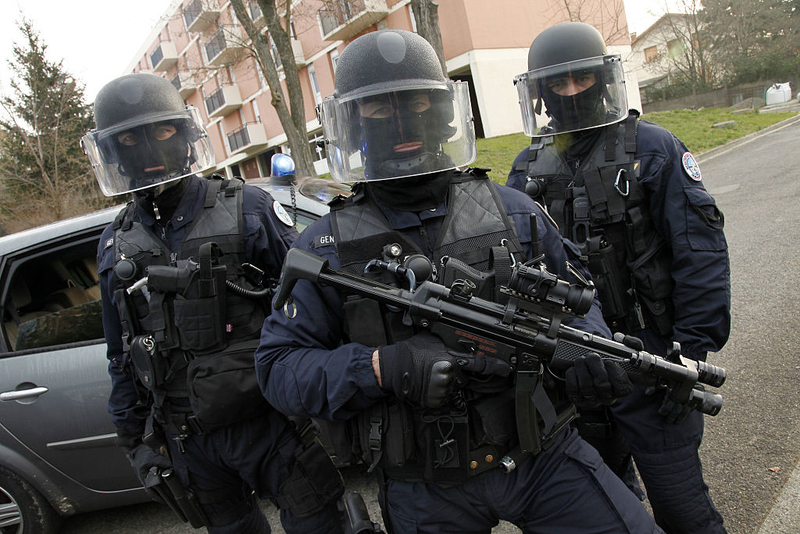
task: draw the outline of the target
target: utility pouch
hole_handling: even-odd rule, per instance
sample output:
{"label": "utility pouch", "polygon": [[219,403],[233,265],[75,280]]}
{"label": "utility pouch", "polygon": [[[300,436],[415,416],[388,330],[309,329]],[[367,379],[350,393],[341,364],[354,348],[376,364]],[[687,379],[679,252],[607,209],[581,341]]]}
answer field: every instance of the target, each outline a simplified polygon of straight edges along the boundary
{"label": "utility pouch", "polygon": [[384,468],[402,467],[412,457],[414,450],[414,432],[410,407],[404,403],[396,403],[382,402],[375,405],[370,409],[362,412],[358,415],[359,441],[363,461],[370,466],[379,465]]}
{"label": "utility pouch", "polygon": [[475,439],[478,444],[501,445],[506,445],[516,437],[515,402],[515,395],[512,387],[500,394],[485,396],[468,403],[473,416],[472,423]]}
{"label": "utility pouch", "polygon": [[223,315],[224,309],[221,305],[221,299],[214,297],[187,299],[179,295],[174,300],[175,323],[179,334],[181,348],[194,354],[201,354],[219,350],[224,344],[224,332]]}
{"label": "utility pouch", "polygon": [[316,439],[297,456],[289,478],[280,486],[279,495],[276,500],[278,506],[288,510],[298,517],[308,517],[323,510],[330,503],[342,496],[344,489],[343,480],[330,458],[318,441]]}
{"label": "utility pouch", "polygon": [[168,371],[167,362],[157,353],[155,340],[149,335],[140,335],[134,337],[130,343],[129,356],[137,378],[145,388],[151,390],[162,383]]}
{"label": "utility pouch", "polygon": [[182,293],[176,294],[173,304],[175,323],[179,333],[181,348],[196,355],[215,352],[225,347],[225,327],[226,293],[225,289],[226,265],[217,265],[218,247],[215,243],[206,243],[199,248],[199,267],[188,287]]}
{"label": "utility pouch", "polygon": [[259,344],[259,339],[234,344],[215,354],[196,357],[187,365],[187,386],[192,410],[206,431],[250,418],[263,412],[269,407],[261,392],[254,369],[254,353]]}
{"label": "utility pouch", "polygon": [[442,485],[458,485],[467,481],[470,473],[469,460],[469,428],[468,417],[464,414],[448,414],[432,417],[423,416],[424,424],[422,433],[427,457],[424,463],[424,481]]}
{"label": "utility pouch", "polygon": [[607,319],[617,319],[626,315],[627,310],[626,301],[626,293],[628,286],[623,279],[623,273],[618,272],[615,268],[615,251],[613,245],[609,243],[601,236],[595,236],[586,241],[588,260],[588,266],[597,289],[597,294],[602,306],[603,316]]}

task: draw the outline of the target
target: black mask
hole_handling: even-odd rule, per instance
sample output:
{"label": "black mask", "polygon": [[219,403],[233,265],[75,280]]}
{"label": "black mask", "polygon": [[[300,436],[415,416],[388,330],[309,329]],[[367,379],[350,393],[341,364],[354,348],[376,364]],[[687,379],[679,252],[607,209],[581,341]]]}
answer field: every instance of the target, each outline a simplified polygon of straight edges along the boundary
{"label": "black mask", "polygon": [[547,106],[547,113],[558,123],[560,131],[589,128],[601,123],[605,116],[605,108],[602,96],[602,83],[598,75],[597,81],[590,87],[579,93],[568,96],[560,96],[545,86],[543,90],[543,98]]}
{"label": "black mask", "polygon": [[367,179],[387,178],[420,174],[440,169],[439,160],[443,135],[442,128],[443,121],[439,114],[437,106],[433,105],[420,112],[414,110],[415,99],[420,93],[405,92],[379,96],[366,102],[379,102],[391,110],[390,115],[382,118],[362,117],[364,132],[364,152],[366,159]]}
{"label": "black mask", "polygon": [[182,198],[187,188],[189,181],[188,179],[182,179],[162,185],[134,192],[134,195],[139,208],[151,214],[160,222],[165,225],[170,220]]}
{"label": "black mask", "polygon": [[149,124],[129,130],[136,138],[138,142],[130,147],[118,142],[118,152],[121,171],[126,175],[132,178],[134,188],[162,182],[167,177],[185,174],[190,166],[189,146],[180,125],[176,125],[177,131],[169,138],[162,140],[155,139],[154,128],[159,125]]}
{"label": "black mask", "polygon": [[445,200],[453,173],[452,169],[432,174],[389,180],[370,181],[366,182],[369,191],[384,204],[399,211],[410,211],[415,212],[435,208]]}

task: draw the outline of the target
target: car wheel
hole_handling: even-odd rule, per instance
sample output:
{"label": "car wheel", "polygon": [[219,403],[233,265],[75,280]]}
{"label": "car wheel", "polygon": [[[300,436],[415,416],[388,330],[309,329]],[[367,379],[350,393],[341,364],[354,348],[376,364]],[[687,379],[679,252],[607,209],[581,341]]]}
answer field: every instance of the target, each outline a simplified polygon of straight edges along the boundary
{"label": "car wheel", "polygon": [[0,534],[50,534],[56,532],[60,523],[59,517],[42,495],[16,474],[0,467]]}

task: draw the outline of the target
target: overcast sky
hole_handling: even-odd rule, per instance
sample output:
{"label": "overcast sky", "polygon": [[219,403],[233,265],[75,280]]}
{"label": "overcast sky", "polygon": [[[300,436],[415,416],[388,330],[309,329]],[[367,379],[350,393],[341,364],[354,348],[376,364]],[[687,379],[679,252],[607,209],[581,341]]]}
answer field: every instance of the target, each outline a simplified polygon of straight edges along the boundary
{"label": "overcast sky", "polygon": [[[63,60],[67,71],[85,84],[87,101],[92,102],[96,94],[105,83],[124,73],[152,30],[173,0],[136,0],[132,2],[116,0],[81,0],[77,2],[58,0],[3,0],[0,12],[0,89],[7,93],[8,61],[12,56],[13,43],[22,43],[22,36],[18,28],[21,13],[32,22],[48,49],[47,56],[50,61]],[[642,32],[664,12],[665,0],[624,0],[630,32]]]}

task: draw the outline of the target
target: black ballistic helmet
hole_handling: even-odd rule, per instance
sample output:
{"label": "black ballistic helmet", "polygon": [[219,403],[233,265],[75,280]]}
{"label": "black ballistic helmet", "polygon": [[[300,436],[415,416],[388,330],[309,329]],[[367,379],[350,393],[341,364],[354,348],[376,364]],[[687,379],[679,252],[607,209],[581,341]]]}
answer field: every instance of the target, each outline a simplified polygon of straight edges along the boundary
{"label": "black ballistic helmet", "polygon": [[[214,164],[213,153],[199,113],[196,109],[186,106],[176,88],[166,79],[151,74],[137,73],[116,78],[104,86],[97,95],[94,106],[96,128],[85,135],[82,142],[102,190],[108,196],[146,189],[177,180]],[[135,143],[122,143],[119,136],[127,132],[130,139],[136,139]],[[174,134],[164,137],[165,128],[174,128]]]}
{"label": "black ballistic helmet", "polygon": [[[536,37],[529,48],[527,73],[517,76],[514,81],[518,90],[526,134],[533,136],[582,130],[607,125],[624,119],[627,115],[627,103],[621,59],[618,55],[608,54],[603,37],[593,26],[580,22],[565,22],[546,29]],[[576,79],[590,77],[594,78],[594,84],[577,93],[565,95],[551,90],[552,82],[569,78]],[[543,107],[546,117],[542,117]]]}
{"label": "black ballistic helmet", "polygon": [[565,22],[548,28],[541,32],[534,40],[529,48],[528,61],[528,70],[533,71],[543,68],[585,59],[603,56],[607,54],[606,46],[601,34],[591,25],[581,22]]}
{"label": "black ballistic helmet", "polygon": [[[342,53],[336,67],[334,93],[318,107],[326,141],[329,145],[328,160],[332,176],[342,182],[399,178],[432,173],[471,163],[475,156],[475,141],[467,85],[446,79],[433,46],[418,34],[400,30],[382,30],[365,34],[349,44]],[[364,106],[378,102],[384,105],[380,118],[366,112]],[[419,94],[427,101],[420,107]]]}

